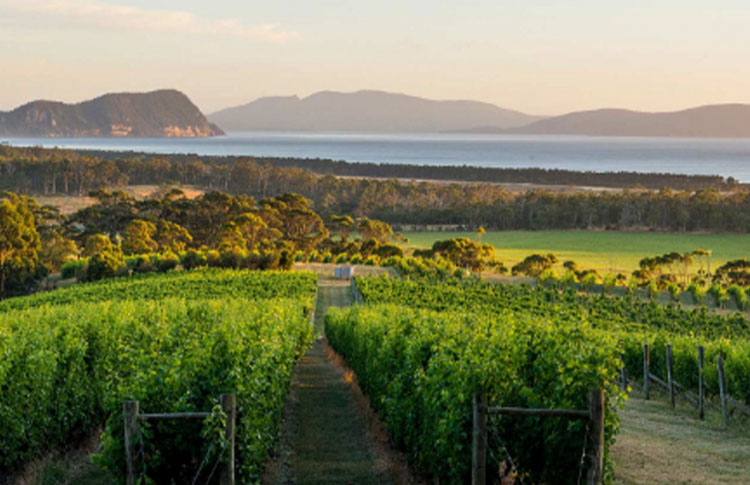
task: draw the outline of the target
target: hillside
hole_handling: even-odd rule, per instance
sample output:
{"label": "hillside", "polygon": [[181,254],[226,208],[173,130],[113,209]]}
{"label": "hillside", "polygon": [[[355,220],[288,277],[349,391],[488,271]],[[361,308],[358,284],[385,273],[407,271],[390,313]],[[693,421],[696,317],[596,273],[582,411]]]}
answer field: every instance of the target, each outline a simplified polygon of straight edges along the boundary
{"label": "hillside", "polygon": [[524,134],[582,135],[599,136],[661,136],[684,137],[714,137],[741,138],[750,137],[750,105],[742,104],[726,104],[705,106],[674,112],[659,112],[655,113],[641,112],[619,109],[605,109],[577,112],[538,121],[527,126],[510,129],[505,132]]}
{"label": "hillside", "polygon": [[77,104],[68,104],[52,101],[34,101],[9,112],[0,112],[0,136],[78,137],[119,136],[146,137],[198,137],[222,135],[221,129],[209,123],[201,112],[185,94],[175,90],[162,90],[146,93],[127,93],[109,94]]}
{"label": "hillside", "polygon": [[223,110],[208,116],[209,120],[231,131],[268,130],[397,132],[433,132],[469,130],[484,126],[498,127],[503,129],[525,125],[542,118],[501,108],[491,104],[473,101],[440,101],[379,91],[362,91],[347,93],[324,91],[302,99],[296,96],[260,98],[246,105]]}

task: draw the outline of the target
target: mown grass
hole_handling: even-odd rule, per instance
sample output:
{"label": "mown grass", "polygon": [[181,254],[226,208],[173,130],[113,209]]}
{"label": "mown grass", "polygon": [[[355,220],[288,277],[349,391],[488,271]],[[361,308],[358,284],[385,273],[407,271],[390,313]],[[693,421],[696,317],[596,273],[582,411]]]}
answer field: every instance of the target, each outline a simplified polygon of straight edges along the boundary
{"label": "mown grass", "polygon": [[[631,272],[637,268],[640,259],[673,251],[684,253],[700,248],[712,251],[711,265],[715,268],[729,260],[750,256],[750,234],[692,234],[580,231],[494,231],[485,234],[480,241],[494,245],[497,257],[507,264],[514,264],[532,253],[555,253],[561,262],[573,259],[583,268],[594,268],[600,272]],[[409,239],[409,248],[425,248],[431,246],[434,241],[456,237],[469,237],[477,241],[476,232],[406,232],[405,236]]]}
{"label": "mown grass", "polygon": [[666,396],[656,392],[650,401],[644,400],[642,393],[635,389],[621,413],[621,430],[611,451],[615,462],[615,485],[722,484],[747,484],[750,467],[750,437],[747,420],[733,417],[728,428],[724,428],[718,409],[714,406],[707,410],[706,422],[698,420],[695,408],[679,399],[675,410],[669,406]]}

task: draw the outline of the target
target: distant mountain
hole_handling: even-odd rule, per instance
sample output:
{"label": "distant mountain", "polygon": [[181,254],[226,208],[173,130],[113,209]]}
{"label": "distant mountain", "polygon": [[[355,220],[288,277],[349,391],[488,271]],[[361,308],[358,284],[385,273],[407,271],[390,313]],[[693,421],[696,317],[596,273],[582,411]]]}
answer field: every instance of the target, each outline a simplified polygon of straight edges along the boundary
{"label": "distant mountain", "polygon": [[67,104],[51,101],[34,101],[9,112],[0,112],[0,136],[73,137],[117,137],[121,136],[140,137],[203,137],[223,134],[222,130],[209,122],[187,96],[177,90],[161,90],[147,93],[129,93],[109,94],[78,104]]}
{"label": "distant mountain", "polygon": [[302,99],[296,96],[261,98],[246,105],[223,110],[208,116],[209,120],[229,131],[264,130],[399,132],[430,132],[463,131],[482,126],[491,126],[503,129],[526,125],[542,118],[501,108],[491,104],[473,101],[436,101],[412,96],[376,91],[362,91],[347,93],[323,91]]}
{"label": "distant mountain", "polygon": [[750,137],[750,105],[740,104],[726,104],[704,106],[680,111],[651,113],[616,109],[605,109],[577,112],[538,121],[526,126],[511,129],[504,132],[527,134],[584,135],[597,136],[659,136],[682,137],[732,137],[743,138]]}

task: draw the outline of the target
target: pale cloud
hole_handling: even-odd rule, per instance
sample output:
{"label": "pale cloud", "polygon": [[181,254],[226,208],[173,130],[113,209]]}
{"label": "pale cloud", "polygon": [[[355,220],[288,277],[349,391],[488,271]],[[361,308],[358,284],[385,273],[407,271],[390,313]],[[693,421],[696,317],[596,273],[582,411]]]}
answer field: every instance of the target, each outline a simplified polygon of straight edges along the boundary
{"label": "pale cloud", "polygon": [[121,5],[114,5],[86,0],[0,0],[0,7],[5,7],[17,12],[33,13],[58,18],[68,23],[75,22],[76,24],[100,28],[118,28],[132,30],[139,30],[254,39],[270,41],[284,41],[298,37],[297,33],[280,29],[277,24],[248,25],[237,19],[230,18],[220,19],[207,19],[201,18],[188,11],[144,9]]}

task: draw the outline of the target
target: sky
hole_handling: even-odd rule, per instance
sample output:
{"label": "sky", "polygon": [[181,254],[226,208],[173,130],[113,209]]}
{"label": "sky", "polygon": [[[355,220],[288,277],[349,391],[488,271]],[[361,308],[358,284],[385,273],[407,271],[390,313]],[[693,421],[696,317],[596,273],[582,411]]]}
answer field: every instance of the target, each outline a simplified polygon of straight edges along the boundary
{"label": "sky", "polygon": [[104,93],[172,88],[183,90],[206,114],[268,95],[308,95],[321,90],[350,91],[376,89],[440,99],[475,99],[534,114],[553,115],[576,110],[615,107],[652,111],[672,110],[707,104],[750,101],[750,3],[746,0],[473,0],[276,0],[272,1],[184,0],[0,0],[0,110],[8,110],[34,99],[51,99],[75,103]]}

